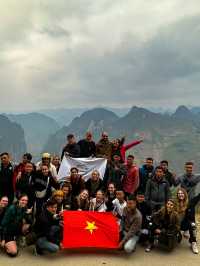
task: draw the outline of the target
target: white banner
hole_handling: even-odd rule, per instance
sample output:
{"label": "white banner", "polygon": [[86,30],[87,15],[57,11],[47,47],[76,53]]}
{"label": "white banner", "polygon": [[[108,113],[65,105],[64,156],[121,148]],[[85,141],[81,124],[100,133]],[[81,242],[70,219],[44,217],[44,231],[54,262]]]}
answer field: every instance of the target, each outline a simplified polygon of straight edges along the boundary
{"label": "white banner", "polygon": [[74,167],[78,168],[79,172],[83,177],[86,182],[91,176],[91,173],[95,170],[97,170],[100,174],[100,178],[103,179],[105,173],[107,162],[107,160],[103,158],[76,158],[68,157],[64,156],[62,161],[61,164],[58,175],[58,180],[60,181],[64,180],[65,177],[70,176],[70,170],[73,166]]}

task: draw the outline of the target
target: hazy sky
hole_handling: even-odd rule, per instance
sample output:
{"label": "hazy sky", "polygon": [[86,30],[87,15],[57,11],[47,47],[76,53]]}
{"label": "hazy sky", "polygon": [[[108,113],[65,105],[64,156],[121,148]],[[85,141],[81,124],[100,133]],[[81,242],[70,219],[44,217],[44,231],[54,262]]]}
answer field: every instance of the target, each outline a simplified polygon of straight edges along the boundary
{"label": "hazy sky", "polygon": [[98,105],[121,107],[136,105],[145,106],[173,106],[182,104],[191,105],[200,105],[200,4],[199,0],[186,1],[182,0],[62,0],[0,0],[0,16],[1,20],[0,35],[0,85],[1,89],[0,102],[0,111],[17,111],[56,107],[92,107]]}

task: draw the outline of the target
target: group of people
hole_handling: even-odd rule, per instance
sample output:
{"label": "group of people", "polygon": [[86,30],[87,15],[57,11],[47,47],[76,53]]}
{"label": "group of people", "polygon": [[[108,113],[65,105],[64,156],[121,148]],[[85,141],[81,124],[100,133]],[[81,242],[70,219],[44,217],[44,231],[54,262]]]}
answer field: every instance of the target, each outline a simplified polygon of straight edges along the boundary
{"label": "group of people", "polygon": [[[63,229],[63,211],[84,211],[111,212],[116,218],[119,225],[120,238],[119,247],[129,253],[134,251],[138,242],[143,243],[146,252],[150,252],[152,248],[159,247],[172,250],[180,243],[183,237],[188,238],[193,252],[197,255],[198,251],[196,236],[195,208],[200,198],[198,187],[200,176],[193,174],[193,162],[185,162],[185,173],[178,178],[168,170],[168,161],[164,160],[155,167],[153,158],[146,158],[145,164],[139,168],[135,163],[133,154],[126,155],[127,150],[143,141],[142,139],[125,144],[125,138],[110,141],[107,132],[103,132],[100,140],[97,144],[93,141],[91,132],[87,132],[85,138],[77,142],[73,134],[67,135],[67,143],[64,147],[61,156],[52,156],[48,153],[43,153],[41,161],[35,164],[32,161],[32,155],[28,153],[24,154],[21,162],[17,165],[13,164],[8,153],[4,151],[0,156],[1,160],[0,177],[0,240],[1,246],[9,256],[16,256],[20,247],[27,245],[34,245],[35,254],[40,255],[56,252],[62,247]],[[61,161],[64,156],[68,156],[76,158],[102,157],[107,159],[107,166],[103,179],[95,168],[87,181],[80,175],[78,167],[71,167],[70,174],[60,183],[58,179],[58,174]]]}

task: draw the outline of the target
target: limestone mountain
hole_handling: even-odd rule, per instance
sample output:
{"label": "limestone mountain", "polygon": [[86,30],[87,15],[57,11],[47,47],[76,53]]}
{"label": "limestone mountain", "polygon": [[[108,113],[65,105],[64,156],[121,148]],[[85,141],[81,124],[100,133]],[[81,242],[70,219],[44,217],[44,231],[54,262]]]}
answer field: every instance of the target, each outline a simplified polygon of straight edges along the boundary
{"label": "limestone mountain", "polygon": [[24,134],[24,132],[22,128],[19,124],[10,121],[6,116],[2,115],[0,115],[0,153],[5,152],[9,152],[12,156],[13,160],[18,160],[20,159],[22,154],[26,152],[26,144]]}
{"label": "limestone mountain", "polygon": [[60,127],[66,126],[70,124],[75,117],[79,116],[88,109],[86,108],[58,108],[56,109],[47,109],[38,111],[40,112],[40,113],[52,118],[58,123]]}
{"label": "limestone mountain", "polygon": [[25,137],[27,145],[27,150],[32,153],[35,157],[39,157],[43,147],[51,134],[54,134],[59,128],[59,126],[57,122],[53,119],[45,115],[38,113],[29,113],[25,114],[7,115],[7,116],[10,120],[15,122],[21,125],[22,128],[24,129]]}
{"label": "limestone mountain", "polygon": [[[59,108],[55,109],[48,109],[40,110],[39,112],[53,118],[55,120],[56,120],[60,127],[64,126],[68,126],[73,120],[75,117],[79,117],[85,112],[89,110],[88,108]],[[119,116],[119,117],[123,116],[128,112],[130,108],[111,108],[108,107],[104,108],[110,111],[113,112]],[[101,109],[103,109],[103,108],[102,106]],[[97,109],[99,108],[94,108]]]}
{"label": "limestone mountain", "polygon": [[91,130],[93,132],[95,140],[98,140],[102,131],[106,129],[112,138],[125,136],[127,144],[131,140],[140,138],[141,135],[144,135],[144,143],[143,143],[128,152],[134,153],[139,164],[148,156],[152,156],[155,160],[155,163],[158,164],[160,160],[166,159],[169,160],[171,167],[179,173],[183,170],[184,161],[191,160],[197,163],[197,171],[199,168],[200,152],[200,123],[197,116],[185,107],[178,107],[174,114],[171,115],[167,114],[155,113],[146,109],[134,106],[125,116],[119,118],[112,112],[100,108],[87,111],[80,116],[74,119],[68,127],[64,127],[50,137],[44,149],[53,152],[59,153],[66,142],[66,135],[70,133],[74,133],[78,139],[82,138],[87,130]]}
{"label": "limestone mountain", "polygon": [[180,106],[176,109],[175,113],[171,116],[178,119],[187,120],[189,120],[194,121],[199,119],[199,116],[198,115],[194,113],[185,106]]}
{"label": "limestone mountain", "polygon": [[179,172],[183,169],[183,165],[186,160],[190,160],[195,161],[198,169],[200,156],[199,150],[200,148],[200,134],[199,128],[200,124],[198,121],[197,117],[192,115],[189,110],[181,107],[178,107],[174,114],[170,115],[154,113],[143,108],[133,107],[127,115],[121,118],[112,125],[112,135],[116,137],[122,135],[127,135],[127,142],[138,137],[143,133],[145,137],[144,143],[134,148],[134,153],[141,163],[145,157],[152,156],[158,165],[160,160],[166,159],[170,161],[172,168]]}
{"label": "limestone mountain", "polygon": [[114,113],[103,108],[96,108],[91,110],[90,110],[83,113],[80,117],[76,117],[70,124],[69,126],[65,127],[62,128],[50,137],[48,141],[44,147],[44,151],[49,151],[55,153],[56,153],[60,152],[62,147],[66,141],[66,136],[71,133],[75,134],[76,138],[79,139],[83,137],[84,137],[85,133],[89,130],[93,132],[94,139],[97,140],[102,132],[102,131],[106,130],[107,131],[111,131],[112,124],[119,119],[117,115]]}

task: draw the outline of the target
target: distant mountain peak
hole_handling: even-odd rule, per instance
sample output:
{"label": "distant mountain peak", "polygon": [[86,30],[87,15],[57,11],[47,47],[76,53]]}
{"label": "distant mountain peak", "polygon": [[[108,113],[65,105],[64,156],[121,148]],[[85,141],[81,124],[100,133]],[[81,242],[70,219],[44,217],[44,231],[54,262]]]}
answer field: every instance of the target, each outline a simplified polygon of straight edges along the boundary
{"label": "distant mountain peak", "polygon": [[149,110],[142,107],[133,106],[130,110],[129,113],[154,113]]}
{"label": "distant mountain peak", "polygon": [[95,123],[100,123],[98,122],[103,121],[107,124],[111,123],[117,120],[119,117],[113,112],[104,108],[93,108],[95,109],[88,110],[84,112],[78,117],[74,118],[70,125],[70,126],[74,126],[72,125],[76,124],[81,122],[79,121],[83,121],[82,126],[84,126],[84,124],[88,124],[92,121]]}
{"label": "distant mountain peak", "polygon": [[86,116],[90,116],[94,118],[98,118],[96,119],[101,120],[100,118],[108,116],[112,116],[114,118],[118,118],[118,116],[113,112],[109,110],[108,110],[105,108],[97,107],[99,108],[94,108],[90,110],[85,111],[81,116],[81,117]]}
{"label": "distant mountain peak", "polygon": [[158,114],[152,112],[147,109],[141,107],[133,106],[125,117],[131,117],[135,119],[136,118],[140,119],[144,119],[149,118],[153,116],[157,116]]}
{"label": "distant mountain peak", "polygon": [[184,105],[179,105],[181,106],[178,106],[175,112],[175,113],[178,112],[185,112],[190,113],[192,112],[188,109],[190,108],[188,108]]}
{"label": "distant mountain peak", "polygon": [[87,130],[88,130],[92,131],[94,139],[98,140],[103,130],[104,131],[109,131],[114,123],[120,118],[113,112],[104,108],[98,107],[100,108],[94,108],[90,110],[85,111],[83,114],[78,117],[74,118],[72,122],[66,127],[64,127],[57,131],[56,134],[52,135],[49,139],[46,145],[45,144],[44,150],[48,150],[52,153],[54,151],[56,146],[57,151],[60,149],[64,142],[66,138],[66,135],[73,132],[73,133],[77,138],[78,139],[83,138],[85,134]]}
{"label": "distant mountain peak", "polygon": [[192,112],[187,107],[183,105],[182,105],[178,107],[173,115],[174,117],[181,118],[194,118],[194,116]]}

